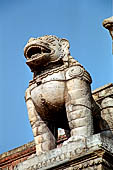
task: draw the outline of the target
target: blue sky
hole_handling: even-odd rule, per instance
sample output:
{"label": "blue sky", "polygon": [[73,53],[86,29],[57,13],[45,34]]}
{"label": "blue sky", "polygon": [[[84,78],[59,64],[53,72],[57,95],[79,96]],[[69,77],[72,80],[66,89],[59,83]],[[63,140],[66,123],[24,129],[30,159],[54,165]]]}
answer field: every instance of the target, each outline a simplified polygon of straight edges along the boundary
{"label": "blue sky", "polygon": [[67,38],[70,42],[70,47],[71,55],[83,65],[90,73],[92,77],[93,81],[92,85],[92,89],[95,89],[108,83],[113,82],[113,67],[112,44],[111,38],[108,31],[102,27],[102,23],[104,19],[113,15],[112,10],[112,0],[44,0],[0,0],[0,80],[0,148],[0,154],[14,148],[20,146],[33,140],[32,132],[28,118],[26,106],[24,99],[25,90],[28,86],[28,82],[32,79],[32,74],[29,69],[25,63],[23,52],[24,47],[26,43],[30,37],[38,37],[49,34],[51,35],[55,35],[61,38]]}

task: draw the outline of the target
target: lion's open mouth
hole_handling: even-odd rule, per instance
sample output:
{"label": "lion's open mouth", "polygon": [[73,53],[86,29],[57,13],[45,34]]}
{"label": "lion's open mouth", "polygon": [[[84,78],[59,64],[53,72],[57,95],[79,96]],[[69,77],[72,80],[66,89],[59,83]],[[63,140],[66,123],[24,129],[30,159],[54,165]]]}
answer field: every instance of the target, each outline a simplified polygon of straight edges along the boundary
{"label": "lion's open mouth", "polygon": [[28,48],[26,52],[26,58],[31,59],[37,58],[42,56],[41,55],[45,54],[48,53],[46,54],[51,53],[51,50],[46,48],[42,46],[32,46]]}

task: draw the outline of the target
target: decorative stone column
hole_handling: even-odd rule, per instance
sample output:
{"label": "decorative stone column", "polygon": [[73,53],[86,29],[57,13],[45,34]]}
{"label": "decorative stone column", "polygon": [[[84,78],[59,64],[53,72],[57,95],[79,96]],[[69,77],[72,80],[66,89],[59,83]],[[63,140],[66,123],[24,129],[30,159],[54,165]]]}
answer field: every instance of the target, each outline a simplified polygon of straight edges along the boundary
{"label": "decorative stone column", "polygon": [[103,21],[103,26],[107,29],[108,29],[112,38],[112,55],[113,53],[113,16],[109,18],[108,18]]}

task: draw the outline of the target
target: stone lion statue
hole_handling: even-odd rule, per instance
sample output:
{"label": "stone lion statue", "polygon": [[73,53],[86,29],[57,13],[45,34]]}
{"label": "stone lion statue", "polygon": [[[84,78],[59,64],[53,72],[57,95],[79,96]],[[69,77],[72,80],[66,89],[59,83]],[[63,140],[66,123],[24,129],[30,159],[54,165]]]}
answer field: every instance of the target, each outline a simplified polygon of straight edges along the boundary
{"label": "stone lion statue", "polygon": [[90,85],[92,81],[90,75],[79,62],[74,59],[70,54],[69,48],[69,44],[68,40],[59,38],[51,35],[47,35],[39,38],[31,38],[28,42],[24,49],[24,54],[27,60],[26,63],[30,68],[33,73],[33,80],[29,82],[29,86],[26,91],[25,98],[28,111],[28,114],[33,133],[36,146],[36,151],[38,155],[52,149],[56,147],[57,134],[58,128],[62,128],[68,132],[66,136],[70,137],[74,136],[77,139],[84,137],[87,137],[93,134],[92,104],[92,98]]}

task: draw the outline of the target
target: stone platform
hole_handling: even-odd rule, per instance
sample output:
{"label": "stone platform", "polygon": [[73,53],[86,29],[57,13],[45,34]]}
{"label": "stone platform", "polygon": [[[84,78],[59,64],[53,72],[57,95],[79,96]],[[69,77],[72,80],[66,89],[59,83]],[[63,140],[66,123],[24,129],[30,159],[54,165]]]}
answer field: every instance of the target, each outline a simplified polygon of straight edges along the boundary
{"label": "stone platform", "polygon": [[82,139],[75,141],[75,139],[74,138],[67,143],[61,147],[47,152],[38,156],[35,154],[30,157],[25,161],[17,165],[14,169],[15,170],[39,170],[37,169],[44,170],[48,169],[55,170],[70,170],[83,169],[87,169],[94,170],[92,169],[103,170],[112,170],[113,168],[113,140],[102,134],[96,134],[87,138]]}

